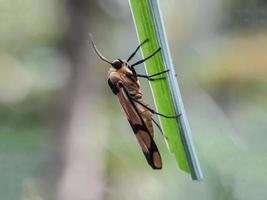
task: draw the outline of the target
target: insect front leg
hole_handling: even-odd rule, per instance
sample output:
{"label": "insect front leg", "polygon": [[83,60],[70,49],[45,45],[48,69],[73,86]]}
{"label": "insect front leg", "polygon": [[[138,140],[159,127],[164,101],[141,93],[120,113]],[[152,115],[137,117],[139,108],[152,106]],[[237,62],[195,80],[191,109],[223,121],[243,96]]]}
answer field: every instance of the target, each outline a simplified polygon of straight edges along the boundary
{"label": "insect front leg", "polygon": [[156,51],[149,56],[131,65],[130,67],[133,67],[137,65],[141,64],[152,57],[162,49],[160,48],[159,47]]}
{"label": "insect front leg", "polygon": [[[160,48],[159,47],[156,51],[149,56],[131,65],[129,65],[129,67],[133,73],[134,74],[136,74],[135,68],[133,68],[137,65],[141,64],[152,57],[156,54],[162,49]],[[130,57],[127,61],[133,57],[137,51],[141,46],[143,44],[148,40],[146,40],[142,43],[141,43],[133,54],[133,55],[130,56]]]}
{"label": "insect front leg", "polygon": [[145,40],[139,45],[138,46],[136,49],[130,56],[127,60],[128,63],[134,56],[135,56],[137,52],[140,48],[141,46],[147,42],[148,42],[148,38]]}

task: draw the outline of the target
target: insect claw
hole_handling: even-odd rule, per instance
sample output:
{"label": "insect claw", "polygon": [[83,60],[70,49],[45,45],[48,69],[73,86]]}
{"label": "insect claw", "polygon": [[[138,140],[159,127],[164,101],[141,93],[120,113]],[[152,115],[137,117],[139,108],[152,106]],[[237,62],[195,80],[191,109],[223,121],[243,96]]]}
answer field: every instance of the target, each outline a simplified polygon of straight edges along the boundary
{"label": "insect claw", "polygon": [[176,115],[176,118],[178,118],[183,114],[179,113],[181,114]]}

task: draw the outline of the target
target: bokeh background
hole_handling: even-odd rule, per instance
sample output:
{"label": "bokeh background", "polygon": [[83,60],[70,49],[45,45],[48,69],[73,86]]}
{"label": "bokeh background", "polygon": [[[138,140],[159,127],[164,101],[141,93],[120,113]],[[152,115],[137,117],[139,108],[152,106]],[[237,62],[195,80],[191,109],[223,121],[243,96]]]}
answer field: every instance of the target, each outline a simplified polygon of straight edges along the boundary
{"label": "bokeh background", "polygon": [[[156,140],[162,153],[164,166],[162,171],[151,171],[144,158],[116,98],[107,86],[107,74],[108,66],[97,58],[90,45],[88,33],[92,33],[99,48],[108,58],[113,59],[118,57],[125,58],[134,50],[138,43],[136,33],[127,0],[12,0],[0,0],[0,200],[84,200],[181,199],[194,200],[198,199],[213,200],[267,200],[267,122],[267,2],[263,0],[186,0],[175,0],[161,1],[161,5],[171,50],[198,154],[205,178],[203,182],[193,182],[190,177],[178,168],[174,159],[167,149],[162,136],[156,130]],[[153,101],[148,83],[141,81],[146,101],[153,106]],[[138,71],[144,72],[142,65]]]}

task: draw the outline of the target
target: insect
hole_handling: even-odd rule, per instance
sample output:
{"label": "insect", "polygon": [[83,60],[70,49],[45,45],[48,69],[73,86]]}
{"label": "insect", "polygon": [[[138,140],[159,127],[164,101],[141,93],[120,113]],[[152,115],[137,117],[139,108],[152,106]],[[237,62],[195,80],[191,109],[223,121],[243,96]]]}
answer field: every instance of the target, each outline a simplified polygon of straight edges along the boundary
{"label": "insect", "polygon": [[147,39],[142,42],[129,57],[127,60],[122,60],[118,58],[112,62],[105,58],[99,50],[98,50],[91,37],[91,42],[94,50],[100,59],[106,62],[111,65],[111,66],[108,72],[108,83],[113,93],[117,96],[122,107],[126,114],[127,118],[148,163],[153,169],[162,169],[162,160],[158,149],[153,139],[154,135],[153,126],[152,121],[157,126],[162,134],[163,134],[162,130],[157,122],[152,118],[152,113],[166,118],[175,118],[179,116],[170,116],[159,113],[154,110],[150,108],[144,103],[139,81],[138,77],[147,79],[150,81],[154,81],[162,78],[154,78],[169,71],[167,70],[151,75],[150,76],[136,73],[135,66],[140,64],[144,62],[152,57],[162,49],[159,48],[153,53],[149,56],[131,65],[130,66],[129,62],[135,55],[138,51],[142,45],[149,41]]}

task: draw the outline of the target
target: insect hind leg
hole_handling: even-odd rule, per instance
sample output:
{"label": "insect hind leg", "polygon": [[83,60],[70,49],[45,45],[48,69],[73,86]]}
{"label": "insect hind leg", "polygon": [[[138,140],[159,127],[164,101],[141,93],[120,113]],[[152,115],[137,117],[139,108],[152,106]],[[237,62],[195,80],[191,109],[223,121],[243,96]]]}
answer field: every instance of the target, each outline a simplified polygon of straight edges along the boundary
{"label": "insect hind leg", "polygon": [[164,134],[162,129],[155,119],[152,117],[151,118],[153,122],[157,127],[162,135],[165,139],[168,139]]}

